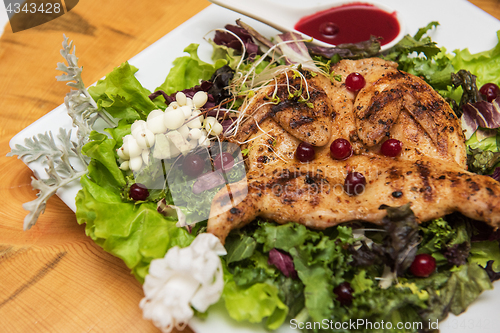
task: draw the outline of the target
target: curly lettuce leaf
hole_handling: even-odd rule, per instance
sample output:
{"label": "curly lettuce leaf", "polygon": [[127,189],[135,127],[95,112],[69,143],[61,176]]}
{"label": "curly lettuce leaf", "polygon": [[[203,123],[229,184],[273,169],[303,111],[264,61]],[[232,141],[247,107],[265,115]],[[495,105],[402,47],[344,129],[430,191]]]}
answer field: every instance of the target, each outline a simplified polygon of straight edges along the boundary
{"label": "curly lettuce leaf", "polygon": [[446,49],[437,47],[435,42],[425,34],[430,30],[438,26],[439,22],[431,22],[426,27],[422,28],[413,36],[407,35],[393,47],[383,53],[383,57],[387,60],[395,61],[399,64],[398,68],[409,73],[424,78],[434,89],[446,89],[451,83],[451,75],[454,71],[454,68],[461,68],[459,67],[454,67],[449,55],[446,53]]}
{"label": "curly lettuce leaf", "polygon": [[268,265],[268,259],[266,255],[256,250],[249,259],[239,263],[238,265],[229,265],[229,270],[232,271],[234,280],[238,286],[249,286],[256,283],[265,282],[271,285],[275,285],[275,280],[279,275],[279,271],[275,267]]}
{"label": "curly lettuce leaf", "polygon": [[450,265],[455,265],[459,266],[465,264],[469,255],[471,238],[470,233],[470,225],[464,219],[460,218],[458,214],[447,216],[445,220],[444,218],[435,219],[420,226],[420,230],[422,235],[422,242],[417,253],[427,253],[432,255],[435,259],[438,267],[447,265],[448,269]]}
{"label": "curly lettuce leaf", "polygon": [[475,133],[466,141],[466,145],[468,148],[475,149],[480,149],[481,151],[485,151],[498,152],[499,148],[497,144],[500,134],[498,134],[494,136],[490,136],[481,140],[478,139],[476,133]]}
{"label": "curly lettuce leaf", "polygon": [[322,233],[309,230],[302,225],[292,223],[279,226],[269,223],[261,223],[260,229],[255,232],[256,241],[263,244],[263,251],[267,253],[274,248],[286,251],[292,256],[295,269],[304,286],[305,307],[313,320],[320,321],[331,316],[334,303],[333,287],[344,281],[342,277],[348,270],[349,256],[346,249],[346,245],[353,241],[352,236],[352,229],[340,226],[336,228],[337,233],[331,237]]}
{"label": "curly lettuce leaf", "polygon": [[159,107],[148,98],[150,91],[142,86],[135,76],[138,69],[126,62],[116,68],[103,79],[99,80],[95,86],[89,88],[88,91],[97,104],[99,109],[104,109],[112,116],[119,119],[124,119],[131,123],[137,119],[146,119],[148,113],[153,110]]}
{"label": "curly lettuce leaf", "polygon": [[[299,277],[304,282],[305,305],[311,318],[315,321],[319,321],[332,316],[332,310],[334,306],[334,302],[333,285],[332,281],[333,271],[328,267],[328,263],[323,260],[319,260],[313,261],[309,258],[311,254],[306,250],[299,251],[297,248],[291,248],[290,253],[294,259],[294,265]],[[330,243],[329,245],[334,245]]]}
{"label": "curly lettuce leaf", "polygon": [[278,289],[278,297],[286,306],[288,310],[288,315],[292,317],[301,311],[304,307],[304,286],[302,282],[295,277],[287,277],[275,266],[270,264],[268,256],[260,251],[254,251],[252,255],[246,260],[242,259],[237,264],[233,263],[228,265],[228,270],[232,271],[234,281],[238,287],[245,288],[249,287],[257,283],[265,283]]}
{"label": "curly lettuce leaf", "polygon": [[170,71],[164,83],[155,89],[155,91],[162,90],[168,95],[170,95],[181,90],[190,88],[200,84],[201,80],[209,80],[217,69],[227,64],[227,59],[217,59],[214,64],[206,63],[200,59],[197,52],[199,45],[193,43],[184,49],[184,52],[189,53],[189,56],[180,57],[173,61],[174,66]]}
{"label": "curly lettuce leaf", "polygon": [[282,302],[278,296],[279,291],[276,286],[266,283],[256,283],[246,287],[242,287],[237,285],[233,277],[229,272],[225,270],[224,275],[225,283],[222,298],[224,299],[225,305],[230,317],[238,321],[248,321],[252,323],[260,323],[267,317],[265,324],[268,329],[277,329],[282,325],[286,318],[288,311],[288,307]]}
{"label": "curly lettuce leaf", "polygon": [[498,241],[482,241],[478,242],[473,242],[471,245],[469,261],[471,263],[475,263],[480,265],[485,268],[489,260],[493,260],[492,267],[494,271],[500,271],[500,249]]}
{"label": "curly lettuce leaf", "polygon": [[374,281],[368,277],[367,276],[367,271],[364,269],[360,269],[354,276],[350,283],[354,291],[353,296],[355,296],[364,292],[371,289],[374,285]]}
{"label": "curly lettuce leaf", "polygon": [[[91,141],[83,147],[82,152],[91,158],[88,176],[82,177],[81,182],[82,188],[77,195],[76,202],[77,209],[76,216],[79,224],[86,224],[86,234],[106,251],[122,259],[141,283],[148,272],[149,264],[153,259],[163,257],[169,248],[177,245],[184,248],[190,244],[194,236],[188,233],[186,229],[176,227],[176,220],[166,218],[157,212],[156,204],[151,202],[145,202],[138,204],[122,201],[121,190],[127,186],[127,180],[122,171],[118,167],[115,149],[117,145],[116,141],[104,134],[93,132],[90,137]],[[129,131],[130,126],[126,123],[116,128],[108,130],[113,136],[118,137],[123,133]]]}
{"label": "curly lettuce leaf", "polygon": [[[176,206],[181,206],[185,212],[188,221],[202,221],[208,219],[210,214],[211,204],[213,199],[217,193],[224,185],[221,184],[209,189],[204,189],[199,193],[194,193],[193,189],[199,178],[193,178],[185,175],[181,168],[175,165],[170,167],[169,175],[167,180],[170,185],[169,189]],[[245,175],[245,168],[242,163],[238,163],[234,166],[225,172],[224,177],[228,184],[234,183],[242,179]]]}
{"label": "curly lettuce leaf", "polygon": [[493,288],[487,272],[477,264],[473,263],[465,265],[459,267],[452,272],[446,283],[437,288],[427,287],[430,297],[428,309],[422,313],[423,319],[433,321],[446,318],[449,312],[457,315],[465,311],[470,304],[484,291]]}
{"label": "curly lettuce leaf", "polygon": [[435,252],[446,248],[446,247],[452,240],[456,238],[457,232],[446,220],[442,218],[438,218],[433,220],[426,224],[420,226],[420,229],[423,235],[423,239],[419,248],[418,253],[430,253],[434,255]]}
{"label": "curly lettuce leaf", "polygon": [[399,56],[403,55],[407,55],[415,52],[418,54],[423,53],[425,57],[429,59],[437,55],[440,51],[439,47],[437,47],[435,42],[432,41],[430,37],[426,35],[428,31],[439,26],[439,23],[435,21],[432,21],[424,27],[419,29],[414,36],[407,35],[393,47],[386,51],[384,53],[386,57],[396,60],[399,60]]}
{"label": "curly lettuce leaf", "polygon": [[227,251],[226,259],[226,263],[229,264],[246,259],[251,257],[255,250],[257,244],[254,238],[248,236],[243,234],[238,234],[236,235],[232,235],[226,239],[225,247]]}
{"label": "curly lettuce leaf", "polygon": [[122,172],[118,167],[115,149],[116,141],[109,138],[104,134],[93,132],[90,137],[91,141],[82,148],[82,153],[92,159],[88,167],[90,177],[99,184],[104,187],[111,189],[118,190],[126,184],[125,178]]}
{"label": "curly lettuce leaf", "polygon": [[227,65],[233,69],[235,69],[240,61],[241,59],[241,55],[236,54],[236,50],[223,45],[219,45],[210,40],[209,42],[211,43],[213,47],[212,60],[214,61],[218,61],[222,59],[224,59],[227,61]]}
{"label": "curly lettuce leaf", "polygon": [[[391,287],[387,289],[374,288],[370,288],[355,297],[352,304],[348,309],[336,308],[335,313],[339,321],[361,320],[373,322],[382,320],[393,323],[392,329],[382,330],[376,332],[417,332],[417,330],[407,329],[397,330],[397,322],[411,322],[418,323],[422,320],[418,313],[418,309],[425,308],[425,301],[419,293],[413,291],[410,285],[405,284]],[[373,332],[367,327],[363,327],[362,332]]]}
{"label": "curly lettuce leaf", "polygon": [[480,149],[476,149],[470,148],[467,157],[467,163],[470,171],[480,174],[489,174],[493,172],[496,167],[500,166],[500,152],[493,152],[488,150],[484,151]]}
{"label": "curly lettuce leaf", "polygon": [[[279,291],[279,297],[289,310],[291,315],[304,311],[304,305],[308,316],[317,320],[330,317],[333,306],[333,287],[343,281],[342,275],[349,270],[348,265],[349,257],[345,245],[352,241],[352,233],[351,228],[339,227],[332,230],[332,235],[327,235],[322,233],[309,230],[303,225],[291,223],[283,225],[278,225],[268,222],[259,222],[259,227],[247,229],[244,236],[230,235],[229,249],[235,249],[230,251],[232,263],[228,266],[233,273],[233,280],[236,286],[252,286],[260,284],[266,284],[275,288]],[[269,252],[277,249],[288,252],[293,259],[293,264],[300,278],[287,277],[277,268],[273,265],[269,265]],[[239,307],[240,317],[249,320],[250,314],[242,315],[249,310]]]}
{"label": "curly lettuce leaf", "polygon": [[[256,284],[266,284],[278,290],[278,299],[285,304],[289,316],[294,316],[302,310],[304,306],[304,296],[303,292],[304,286],[300,280],[292,277],[287,277],[275,266],[269,264],[269,253],[262,250],[262,243],[258,243],[254,234],[256,230],[247,228],[243,231],[239,232],[235,232],[229,235],[226,244],[228,251],[226,258],[228,265],[228,271],[230,271],[234,282],[240,289],[234,290],[234,292],[240,292],[237,290],[244,290]],[[271,223],[261,222],[262,225],[268,227],[275,226]],[[238,318],[247,318],[242,320],[249,320],[247,315],[243,315]],[[238,310],[243,313],[247,310],[243,308]],[[290,230],[286,226],[284,229]]]}
{"label": "curly lettuce leaf", "polygon": [[122,202],[119,193],[111,189],[100,186],[88,177],[82,177],[81,182],[82,188],[77,195],[76,202],[77,209],[76,216],[79,224],[86,224],[86,234],[106,251],[122,259],[138,280],[142,283],[148,271],[149,264],[153,259],[163,257],[169,248],[176,246],[187,247],[195,237],[182,228],[176,227],[176,221],[166,219],[156,211],[156,205],[152,203],[145,203],[138,205]]}
{"label": "curly lettuce leaf", "polygon": [[258,228],[253,236],[258,242],[264,245],[263,252],[269,252],[272,248],[277,248],[288,252],[292,247],[300,245],[304,243],[306,239],[313,240],[319,239],[320,236],[312,232],[308,232],[304,226],[293,223],[289,223],[281,226],[277,226],[272,223],[261,222],[259,230]]}
{"label": "curly lettuce leaf", "polygon": [[473,54],[472,55],[468,49],[458,50],[454,50],[455,56],[451,59],[452,63],[455,68],[464,69],[474,74],[477,78],[477,84],[480,86],[488,82],[499,83],[498,74],[500,70],[500,31],[497,31],[497,37],[499,42],[493,49]]}

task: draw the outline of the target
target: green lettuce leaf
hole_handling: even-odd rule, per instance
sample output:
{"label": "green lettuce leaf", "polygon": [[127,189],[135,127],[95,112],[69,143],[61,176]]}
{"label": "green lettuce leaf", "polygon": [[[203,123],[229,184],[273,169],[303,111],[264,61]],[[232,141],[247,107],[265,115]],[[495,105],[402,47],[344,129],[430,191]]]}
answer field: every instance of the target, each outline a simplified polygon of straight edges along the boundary
{"label": "green lettuce leaf", "polygon": [[[476,75],[478,87],[489,82],[499,83],[498,78],[498,74],[500,70],[500,43],[498,43],[493,49],[473,54],[472,55],[468,49],[458,50],[454,51],[455,55],[452,59],[453,66],[458,69],[465,69]],[[500,42],[500,31],[497,31],[497,37]]]}
{"label": "green lettuce leaf", "polygon": [[116,145],[116,141],[107,137],[106,135],[95,132],[93,132],[90,137],[91,141],[82,148],[82,153],[92,158],[88,167],[89,173],[89,177],[102,186],[109,189],[119,190],[121,187],[125,186],[126,182],[123,172],[119,168],[117,162],[117,157],[115,149]]}
{"label": "green lettuce leaf", "polygon": [[472,242],[471,247],[469,261],[471,263],[475,263],[481,265],[482,267],[486,267],[488,261],[494,260],[493,267],[492,265],[493,270],[497,272],[500,271],[500,249],[498,241],[482,241],[478,242]]}
{"label": "green lettuce leaf", "polygon": [[465,311],[467,308],[482,292],[493,288],[487,273],[484,269],[475,263],[459,266],[452,272],[448,271],[436,274],[426,279],[419,279],[415,280],[418,286],[427,290],[430,296],[427,309],[421,312],[424,322],[431,320],[432,322],[446,318],[449,312],[457,315]]}
{"label": "green lettuce leaf", "polygon": [[466,146],[470,149],[479,149],[483,151],[488,151],[497,152],[499,151],[497,143],[499,142],[498,138],[500,134],[495,135],[497,136],[492,136],[485,138],[480,141],[477,139],[476,132],[466,141]]}
{"label": "green lettuce leaf", "polygon": [[468,306],[485,290],[489,290],[493,288],[486,271],[477,264],[462,265],[455,271],[452,274],[446,286],[440,292],[442,293],[441,297],[445,302],[449,300],[448,306],[451,313],[457,315],[465,311]]}
{"label": "green lettuce leaf", "polygon": [[320,321],[331,316],[334,303],[333,288],[344,280],[342,276],[349,270],[348,266],[349,258],[346,245],[353,241],[351,228],[339,226],[333,230],[337,231],[332,235],[326,235],[320,232],[308,230],[305,226],[293,223],[282,225],[277,225],[270,223],[261,223],[259,228],[255,233],[256,240],[263,245],[263,251],[267,252],[274,248],[289,252],[293,259],[295,268],[301,281],[304,285],[305,306],[310,317],[315,321]]}
{"label": "green lettuce leaf", "polygon": [[373,288],[368,289],[354,298],[351,306],[347,309],[336,308],[335,314],[339,321],[360,320],[367,322],[379,322],[383,321],[392,323],[392,329],[371,329],[366,324],[359,332],[417,332],[417,329],[405,329],[397,330],[397,322],[409,322],[416,323],[421,322],[421,318],[418,313],[417,309],[425,307],[425,303],[418,293],[414,293],[408,286],[394,286],[387,289]]}
{"label": "green lettuce leaf", "polygon": [[116,127],[112,128],[106,128],[105,131],[110,134],[113,139],[114,139],[116,143],[114,148],[118,148],[122,146],[123,142],[123,137],[126,135],[131,134],[131,126],[125,119],[121,119]]}
{"label": "green lettuce leaf", "polygon": [[212,61],[216,62],[222,59],[227,61],[227,65],[228,65],[233,69],[235,69],[241,59],[241,55],[237,55],[235,50],[234,48],[230,48],[223,45],[219,45],[215,44],[211,39],[209,43],[213,46]]}
{"label": "green lettuce leaf", "polygon": [[442,218],[438,218],[431,221],[427,224],[420,225],[420,230],[423,235],[423,239],[419,247],[418,253],[426,253],[433,254],[437,251],[445,249],[452,240],[456,238],[457,234],[456,230],[450,226],[446,220]]}
{"label": "green lettuce leaf", "polygon": [[398,69],[423,78],[435,89],[446,89],[451,83],[451,75],[454,71],[454,67],[449,56],[446,52],[446,48],[440,48],[425,34],[430,30],[438,26],[439,22],[431,22],[425,27],[420,29],[414,36],[406,35],[403,39],[390,49],[384,52],[383,56],[385,59],[398,62]]}
{"label": "green lettuce leaf", "polygon": [[124,119],[130,123],[137,119],[146,119],[147,115],[151,111],[158,108],[156,104],[152,102],[149,98],[150,91],[142,86],[135,76],[138,69],[125,62],[107,75],[105,79],[99,80],[96,86],[90,87],[88,90],[91,96],[96,102],[99,108],[104,109],[112,116],[120,119]]}
{"label": "green lettuce leaf", "polygon": [[394,46],[386,52],[386,57],[396,59],[401,55],[406,55],[415,52],[418,54],[423,53],[425,57],[429,59],[438,54],[440,50],[436,45],[436,43],[432,41],[430,37],[426,35],[428,31],[438,27],[440,23],[433,21],[426,26],[422,28],[420,28],[414,36],[407,35],[400,41]]}
{"label": "green lettuce leaf", "polygon": [[142,283],[147,272],[151,260],[163,257],[169,248],[176,246],[187,247],[195,237],[182,228],[175,227],[176,221],[169,221],[156,211],[156,205],[152,203],[145,203],[138,205],[122,202],[120,194],[111,189],[100,186],[87,177],[82,177],[81,182],[82,188],[77,195],[76,202],[77,209],[76,216],[79,224],[86,224],[86,234],[90,237],[106,251],[122,259],[138,280]]}
{"label": "green lettuce leaf", "polygon": [[334,299],[332,279],[333,273],[325,261],[310,262],[309,255],[306,250],[300,251],[296,248],[291,248],[290,253],[294,260],[295,269],[298,273],[299,277],[303,282],[305,286],[304,290],[305,298],[305,306],[307,309],[309,314],[314,321],[320,321],[326,318],[330,318],[332,314],[332,310],[334,305],[333,298]]}
{"label": "green lettuce leaf", "polygon": [[230,317],[238,321],[248,321],[252,323],[260,323],[266,318],[266,327],[269,329],[277,329],[282,325],[286,318],[288,311],[288,307],[282,302],[278,296],[279,291],[276,286],[265,283],[256,283],[248,287],[241,287],[237,285],[230,273],[225,270],[224,275],[225,283],[222,298],[224,299],[225,305]]}
{"label": "green lettuce leaf", "polygon": [[215,71],[219,68],[227,64],[227,60],[221,59],[216,60],[214,64],[206,63],[200,59],[197,53],[199,45],[193,43],[184,49],[184,52],[189,53],[189,56],[180,57],[173,61],[174,66],[170,71],[166,79],[163,84],[155,89],[155,91],[162,90],[169,95],[181,90],[194,87],[194,86],[199,85],[201,80],[209,80]]}
{"label": "green lettuce leaf", "polygon": [[238,234],[236,235],[232,235],[226,239],[225,247],[227,251],[226,259],[226,263],[229,264],[246,259],[252,256],[255,250],[257,244],[254,238],[248,236],[243,234]]}
{"label": "green lettuce leaf", "polygon": [[303,225],[292,223],[290,223],[280,226],[270,223],[263,222],[259,224],[260,228],[256,230],[254,237],[260,243],[264,245],[263,251],[268,252],[273,248],[277,248],[288,252],[293,247],[301,245],[308,239],[315,240],[319,238],[320,236],[308,231]]}
{"label": "green lettuce leaf", "polygon": [[356,294],[361,294],[366,291],[371,289],[374,285],[374,281],[366,276],[367,272],[365,269],[361,269],[358,273],[356,273],[350,283],[354,291],[354,296],[358,295]]}

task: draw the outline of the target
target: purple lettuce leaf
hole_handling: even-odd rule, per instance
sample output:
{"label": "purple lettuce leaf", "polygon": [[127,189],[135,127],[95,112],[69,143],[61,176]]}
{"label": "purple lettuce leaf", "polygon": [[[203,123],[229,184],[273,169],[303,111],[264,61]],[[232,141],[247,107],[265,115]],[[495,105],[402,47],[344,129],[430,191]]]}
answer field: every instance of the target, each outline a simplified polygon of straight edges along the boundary
{"label": "purple lettuce leaf", "polygon": [[262,35],[257,31],[253,28],[239,19],[235,21],[240,27],[247,31],[247,33],[251,35],[254,39],[255,40],[261,43],[269,48],[272,48],[275,44],[270,40]]}
{"label": "purple lettuce leaf", "polygon": [[380,51],[380,42],[378,38],[372,35],[369,40],[363,41],[358,43],[340,44],[332,47],[312,45],[308,45],[308,49],[312,55],[322,56],[328,59],[330,59],[337,54],[340,58],[357,59],[366,58],[371,57],[377,55]]}
{"label": "purple lettuce leaf", "polygon": [[467,258],[469,257],[470,249],[470,242],[464,242],[459,244],[455,244],[445,249],[443,253],[444,256],[450,264],[458,266],[463,265],[467,263]]}
{"label": "purple lettuce leaf", "polygon": [[301,64],[303,68],[308,68],[314,70],[318,70],[314,62],[309,53],[309,51],[304,41],[305,40],[303,36],[297,33],[293,32],[288,32],[275,36],[278,43],[278,47],[286,58],[287,64]]}
{"label": "purple lettuce leaf", "polygon": [[273,265],[279,269],[286,277],[290,277],[294,279],[298,278],[297,272],[294,267],[293,260],[290,254],[284,251],[274,248],[270,250],[269,255],[268,264]]}
{"label": "purple lettuce leaf", "polygon": [[500,280],[500,272],[495,272],[493,269],[493,265],[494,261],[493,260],[489,260],[491,261],[488,261],[486,267],[483,268],[486,270],[486,271],[491,282],[493,282],[497,280]]}
{"label": "purple lettuce leaf", "polygon": [[499,181],[500,181],[500,167],[496,167],[494,171],[490,176],[491,177],[496,180]]}
{"label": "purple lettuce leaf", "polygon": [[225,184],[225,179],[220,171],[213,172],[209,172],[202,175],[197,178],[193,185],[192,193],[198,194],[206,190],[210,190],[220,185]]}
{"label": "purple lettuce leaf", "polygon": [[466,138],[468,139],[479,127],[491,129],[495,129],[500,127],[500,97],[496,97],[491,103],[486,101],[480,101],[473,103],[468,103],[463,105],[462,126],[466,131]]}
{"label": "purple lettuce leaf", "polygon": [[253,40],[251,35],[244,28],[229,24],[225,26],[225,29],[233,33],[234,34],[228,32],[219,30],[215,32],[214,40],[213,40],[215,44],[225,46],[236,50],[241,53],[243,52],[243,47],[241,42],[233,34],[238,36],[244,44],[246,51],[246,53],[250,59],[252,59],[259,54],[259,47]]}
{"label": "purple lettuce leaf", "polygon": [[213,96],[215,104],[219,104],[233,97],[231,91],[229,90],[229,86],[234,76],[234,71],[229,65],[224,65],[215,71],[210,80],[214,84],[209,88],[208,93]]}
{"label": "purple lettuce leaf", "polygon": [[486,241],[500,241],[500,229],[495,230],[494,228],[484,222],[475,220],[468,218],[468,220],[473,227],[474,231],[471,237],[471,242]]}
{"label": "purple lettuce leaf", "polygon": [[226,132],[233,123],[234,123],[235,119],[233,118],[229,118],[222,121],[221,124],[223,128],[223,133],[227,133]]}
{"label": "purple lettuce leaf", "polygon": [[[187,96],[185,97],[193,98],[196,92],[201,91],[207,92],[208,94],[208,99],[206,103],[203,108],[209,109],[215,107],[215,101],[214,97],[209,93],[209,91],[213,85],[213,83],[209,81],[202,81],[200,85],[195,86],[181,91]],[[158,90],[153,93],[151,93],[148,97],[152,100],[162,95],[167,103],[169,104],[175,101],[175,96],[177,92],[170,95],[167,95],[163,90]]]}
{"label": "purple lettuce leaf", "polygon": [[457,117],[461,117],[463,112],[463,107],[469,103],[473,104],[483,100],[482,96],[479,92],[476,81],[476,76],[466,70],[462,69],[455,73],[451,73],[451,82],[454,88],[462,87],[463,92],[459,104],[454,110],[457,116]]}

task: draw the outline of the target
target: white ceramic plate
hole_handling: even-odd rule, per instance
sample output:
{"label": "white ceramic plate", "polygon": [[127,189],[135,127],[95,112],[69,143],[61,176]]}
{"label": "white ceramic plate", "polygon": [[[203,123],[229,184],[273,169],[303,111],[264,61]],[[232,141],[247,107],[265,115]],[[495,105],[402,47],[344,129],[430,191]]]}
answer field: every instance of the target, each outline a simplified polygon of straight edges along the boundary
{"label": "white ceramic plate", "polygon": [[[405,24],[404,28],[408,33],[412,34],[432,21],[437,21],[442,25],[430,35],[440,46],[444,46],[450,51],[457,49],[468,48],[474,53],[489,49],[497,44],[496,31],[500,29],[500,22],[491,16],[464,0],[422,0],[418,1],[402,0],[378,0],[377,2],[390,6],[399,12]],[[206,61],[210,61],[211,46],[203,40],[205,35],[213,29],[222,28],[226,23],[234,24],[235,19],[242,18],[264,35],[271,36],[277,34],[275,30],[251,19],[219,7],[213,4],[128,61],[138,68],[137,78],[146,88],[153,90],[163,82],[171,66],[173,60],[183,54],[183,49],[191,42],[200,43],[199,56]],[[463,314],[457,317],[452,315],[438,326],[442,333],[460,333],[464,332],[498,333],[500,326],[500,317],[497,310],[500,304],[500,283],[496,283],[497,289],[483,293],[475,303]],[[196,332],[241,333],[249,333],[266,332],[261,325],[257,325],[236,323],[225,314],[222,306],[216,305],[207,320],[194,319],[191,325]],[[71,120],[67,115],[63,104],[17,134],[10,142],[11,148],[16,144],[23,144],[25,138],[48,131],[56,133],[60,127],[71,128]],[[75,212],[75,198],[80,186],[76,182],[56,193]],[[285,0],[289,6],[315,6],[334,1],[330,0],[315,0],[304,2],[300,0]],[[281,333],[298,331],[286,323],[277,331]],[[40,164],[33,163],[28,166],[41,175],[45,174]],[[275,3],[281,0],[268,0]]]}

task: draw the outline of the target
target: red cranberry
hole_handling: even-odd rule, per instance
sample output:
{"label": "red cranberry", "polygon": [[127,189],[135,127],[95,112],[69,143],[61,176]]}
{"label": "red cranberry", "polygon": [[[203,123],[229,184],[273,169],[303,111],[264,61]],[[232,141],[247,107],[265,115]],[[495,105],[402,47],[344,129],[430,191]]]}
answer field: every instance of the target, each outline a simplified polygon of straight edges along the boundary
{"label": "red cranberry", "polygon": [[213,162],[215,169],[218,170],[223,169],[223,171],[227,171],[231,169],[232,168],[234,164],[234,160],[233,156],[229,153],[228,152],[224,152],[218,155],[217,155]]}
{"label": "red cranberry", "polygon": [[356,92],[360,90],[365,86],[366,82],[364,78],[361,74],[355,72],[348,75],[345,81],[346,87],[350,90]]}
{"label": "red cranberry", "polygon": [[354,291],[349,282],[343,282],[337,286],[333,290],[337,297],[337,300],[342,304],[340,305],[348,306],[352,304],[353,297],[353,293]]}
{"label": "red cranberry", "polygon": [[434,271],[436,267],[436,261],[431,255],[427,254],[417,254],[413,262],[410,267],[410,270],[412,274],[418,277],[427,277],[431,275]]}
{"label": "red cranberry", "polygon": [[184,159],[182,166],[184,174],[190,177],[196,177],[202,174],[204,167],[205,162],[199,155],[195,154],[188,154]]}
{"label": "red cranberry", "polygon": [[339,138],[332,142],[332,143],[330,147],[330,151],[331,157],[337,160],[344,160],[348,158],[352,155],[352,148],[350,143],[347,139]]}
{"label": "red cranberry", "polygon": [[136,201],[143,201],[147,199],[149,195],[149,192],[145,185],[144,185],[140,183],[135,183],[131,185],[129,194],[130,198]]}
{"label": "red cranberry", "polygon": [[347,194],[352,196],[362,194],[364,191],[366,183],[366,179],[365,178],[361,173],[353,171],[355,172],[349,172],[345,179],[344,186],[344,190]]}
{"label": "red cranberry", "polygon": [[332,22],[325,22],[321,24],[319,28],[319,32],[326,37],[332,37],[339,33],[339,27]]}
{"label": "red cranberry", "polygon": [[492,102],[494,99],[500,95],[500,89],[496,84],[492,83],[485,83],[480,89],[480,93],[485,96],[488,102]]}
{"label": "red cranberry", "polygon": [[381,153],[386,156],[391,157],[395,157],[399,155],[401,153],[402,149],[402,142],[396,139],[389,139],[382,144],[381,149]]}
{"label": "red cranberry", "polygon": [[314,147],[310,144],[305,142],[301,142],[297,148],[295,153],[295,157],[301,162],[308,162],[314,160],[315,156],[315,152]]}

